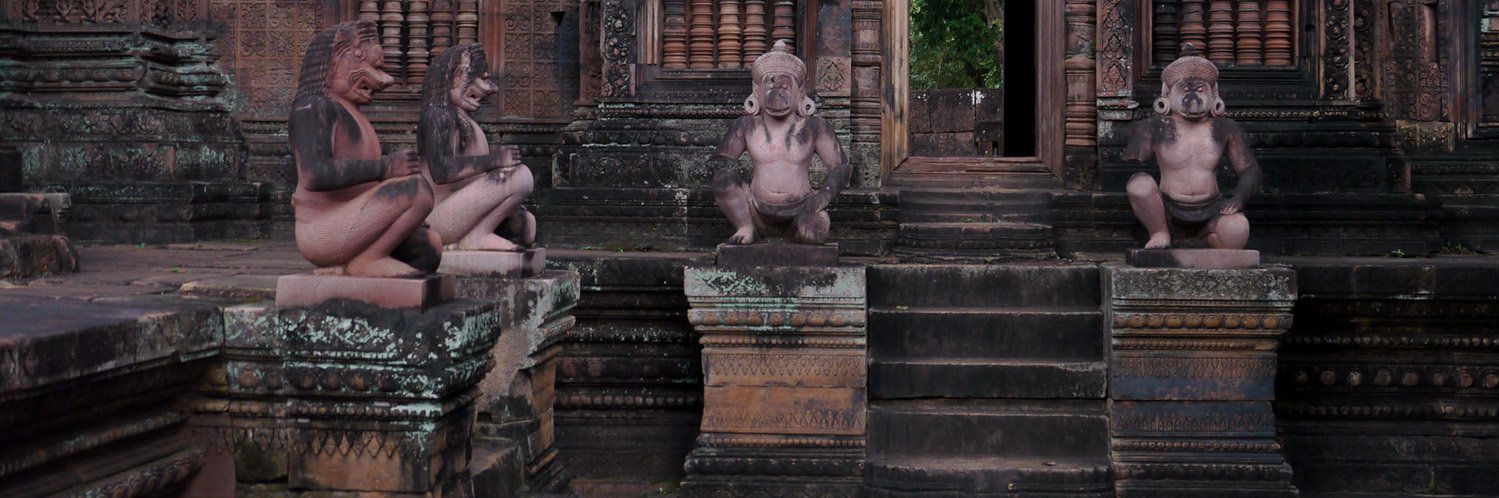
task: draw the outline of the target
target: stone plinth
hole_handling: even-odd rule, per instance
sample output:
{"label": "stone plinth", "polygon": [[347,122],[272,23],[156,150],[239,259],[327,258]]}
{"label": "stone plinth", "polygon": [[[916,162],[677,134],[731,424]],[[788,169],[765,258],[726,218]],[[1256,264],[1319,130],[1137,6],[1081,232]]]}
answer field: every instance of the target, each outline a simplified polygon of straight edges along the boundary
{"label": "stone plinth", "polygon": [[1237,269],[1254,268],[1260,265],[1260,251],[1250,250],[1210,249],[1133,249],[1127,252],[1126,263],[1131,266],[1146,268],[1187,268],[1210,269]]}
{"label": "stone plinth", "polygon": [[232,468],[213,464],[214,443],[188,429],[190,416],[181,409],[192,401],[192,387],[214,366],[223,336],[223,320],[213,305],[167,298],[83,301],[0,295],[0,497],[65,496],[233,496],[233,483],[205,476],[211,468]]}
{"label": "stone plinth", "polygon": [[499,454],[502,448],[515,448],[517,457],[512,460],[495,459],[474,464],[476,496],[507,496],[503,489],[513,466],[524,469],[523,485],[532,492],[555,493],[566,490],[571,477],[559,460],[555,440],[554,409],[557,359],[562,349],[560,342],[575,325],[572,310],[578,299],[580,290],[578,272],[553,270],[528,278],[458,276],[457,293],[462,298],[496,303],[505,311],[500,340],[489,352],[496,366],[480,385],[476,450]]}
{"label": "stone plinth", "polygon": [[455,279],[450,275],[432,274],[417,278],[383,278],[319,275],[307,273],[281,276],[277,281],[275,305],[280,308],[297,308],[314,307],[337,301],[364,303],[387,309],[425,309],[453,299]]}
{"label": "stone plinth", "polygon": [[865,268],[852,266],[802,267],[779,266],[737,267],[687,267],[683,287],[691,305],[689,317],[703,345],[704,404],[700,435],[687,461],[683,491],[685,496],[857,496],[863,475],[867,403],[866,288]]}
{"label": "stone plinth", "polygon": [[353,302],[313,308],[278,309],[264,304],[243,305],[225,309],[225,365],[222,382],[229,425],[215,428],[231,435],[235,443],[236,477],[240,483],[261,483],[272,497],[307,491],[378,492],[385,496],[446,496],[467,485],[477,385],[492,365],[491,350],[500,332],[501,314],[495,304],[460,299],[425,310],[390,310]]}
{"label": "stone plinth", "polygon": [[1296,297],[1295,274],[1284,268],[1222,270],[1125,267],[1113,264],[1104,266],[1107,321],[1111,333],[1110,375],[1110,429],[1116,490],[1120,496],[1295,496],[1291,470],[1276,439],[1276,420],[1272,407],[1277,348],[1282,334],[1291,326],[1291,309]]}
{"label": "stone plinth", "polygon": [[[44,274],[76,272],[79,268],[79,260],[77,250],[63,231],[65,216],[71,202],[69,194],[12,193],[0,193],[0,278],[26,278]],[[5,151],[0,150],[0,163],[4,162]]]}
{"label": "stone plinth", "polygon": [[749,245],[721,244],[717,247],[716,265],[722,266],[836,266],[838,262],[838,244],[832,243],[817,245],[805,245],[785,243],[761,243]]}
{"label": "stone plinth", "polygon": [[467,276],[521,277],[531,277],[540,273],[546,268],[545,248],[536,248],[518,252],[488,251],[443,251],[439,273]]}

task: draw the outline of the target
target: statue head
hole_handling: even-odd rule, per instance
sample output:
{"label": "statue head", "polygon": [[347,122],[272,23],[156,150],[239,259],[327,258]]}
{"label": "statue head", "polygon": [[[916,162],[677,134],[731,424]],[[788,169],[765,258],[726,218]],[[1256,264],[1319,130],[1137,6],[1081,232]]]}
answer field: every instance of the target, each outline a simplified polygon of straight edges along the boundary
{"label": "statue head", "polygon": [[777,119],[786,118],[794,112],[803,117],[812,115],[816,109],[815,103],[805,92],[806,67],[804,62],[792,53],[785,40],[778,40],[772,49],[758,57],[752,66],[752,77],[753,91],[744,104],[746,113],[753,115],[765,114]]}
{"label": "statue head", "polygon": [[455,46],[444,51],[432,61],[423,83],[423,93],[426,106],[454,106],[464,111],[471,112],[479,109],[482,100],[497,92],[498,88],[492,79],[486,56],[479,44],[471,43]]}
{"label": "statue head", "polygon": [[312,96],[324,95],[359,105],[369,103],[375,93],[393,84],[396,80],[382,70],[385,64],[375,24],[369,21],[357,21],[343,23],[315,35],[309,44],[303,60],[296,99]]}
{"label": "statue head", "polygon": [[1218,117],[1225,114],[1226,108],[1218,92],[1218,69],[1214,63],[1198,55],[1196,47],[1189,43],[1184,45],[1181,56],[1165,68],[1162,74],[1162,83],[1161,96],[1154,102],[1154,110],[1157,114],[1165,116],[1176,114],[1192,121],[1201,120],[1209,116]]}

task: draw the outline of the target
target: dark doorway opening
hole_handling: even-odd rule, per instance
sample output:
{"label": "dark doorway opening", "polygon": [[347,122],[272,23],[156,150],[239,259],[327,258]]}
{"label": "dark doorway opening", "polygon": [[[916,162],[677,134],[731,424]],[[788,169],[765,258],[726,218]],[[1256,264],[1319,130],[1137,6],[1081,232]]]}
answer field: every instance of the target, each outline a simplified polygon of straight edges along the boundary
{"label": "dark doorway opening", "polygon": [[1037,19],[1036,0],[1010,0],[1005,2],[1004,33],[1005,57],[1004,61],[1005,85],[1003,112],[1003,119],[1006,124],[1003,145],[1003,157],[1036,157],[1038,96],[1037,81]]}

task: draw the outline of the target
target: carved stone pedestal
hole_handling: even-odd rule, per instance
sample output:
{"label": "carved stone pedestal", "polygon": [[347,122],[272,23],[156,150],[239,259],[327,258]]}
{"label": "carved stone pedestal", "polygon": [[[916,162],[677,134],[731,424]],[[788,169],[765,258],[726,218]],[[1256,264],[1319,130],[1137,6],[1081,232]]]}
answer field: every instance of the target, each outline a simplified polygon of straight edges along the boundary
{"label": "carved stone pedestal", "polygon": [[318,307],[326,304],[361,303],[388,309],[425,309],[450,300],[454,297],[454,278],[448,275],[432,274],[417,278],[382,278],[304,274],[283,275],[277,280],[276,305],[281,308]]}
{"label": "carved stone pedestal", "polygon": [[6,189],[0,186],[0,278],[26,278],[49,273],[70,273],[79,270],[78,251],[63,232],[64,214],[70,205],[70,198],[67,194],[3,193]]}
{"label": "carved stone pedestal", "polygon": [[466,496],[477,385],[493,364],[489,354],[500,332],[500,315],[495,304],[460,299],[423,310],[393,310],[349,303],[309,308],[277,309],[264,303],[226,308],[224,392],[229,425],[216,428],[234,436],[236,478],[242,486],[257,482],[257,495],[292,496],[305,491],[345,491],[376,492],[383,496]]}
{"label": "carved stone pedestal", "polygon": [[1276,422],[1272,407],[1277,348],[1282,334],[1291,326],[1291,308],[1296,297],[1295,272],[1282,268],[1219,270],[1171,268],[1134,268],[1113,264],[1104,266],[1107,319],[1111,331],[1110,432],[1118,496],[1295,496],[1291,470],[1276,439]]}
{"label": "carved stone pedestal", "polygon": [[[489,351],[496,367],[480,384],[476,452],[499,454],[512,448],[517,454],[516,462],[498,459],[474,463],[475,496],[510,496],[513,487],[522,485],[534,492],[555,493],[567,490],[571,476],[559,460],[555,440],[554,409],[557,359],[562,349],[561,342],[576,323],[571,312],[580,295],[578,272],[553,270],[525,279],[476,276],[458,276],[457,293],[462,298],[497,303],[504,311],[501,340]],[[523,467],[523,482],[510,482],[516,468]]]}
{"label": "carved stone pedestal", "polygon": [[687,477],[682,487],[685,496],[857,496],[864,468],[867,397],[867,374],[865,268],[852,266],[788,267],[687,267],[683,287],[691,305],[689,319],[701,337],[704,380],[704,408],[700,434],[686,464]]}

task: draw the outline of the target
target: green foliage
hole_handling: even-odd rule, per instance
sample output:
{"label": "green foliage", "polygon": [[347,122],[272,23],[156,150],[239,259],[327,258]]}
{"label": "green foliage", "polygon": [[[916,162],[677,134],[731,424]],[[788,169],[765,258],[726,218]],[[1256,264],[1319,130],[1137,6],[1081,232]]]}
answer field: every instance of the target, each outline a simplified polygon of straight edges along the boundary
{"label": "green foliage", "polygon": [[912,0],[910,15],[910,54],[911,88],[916,89],[955,88],[1001,88],[1003,81],[1003,0]]}

